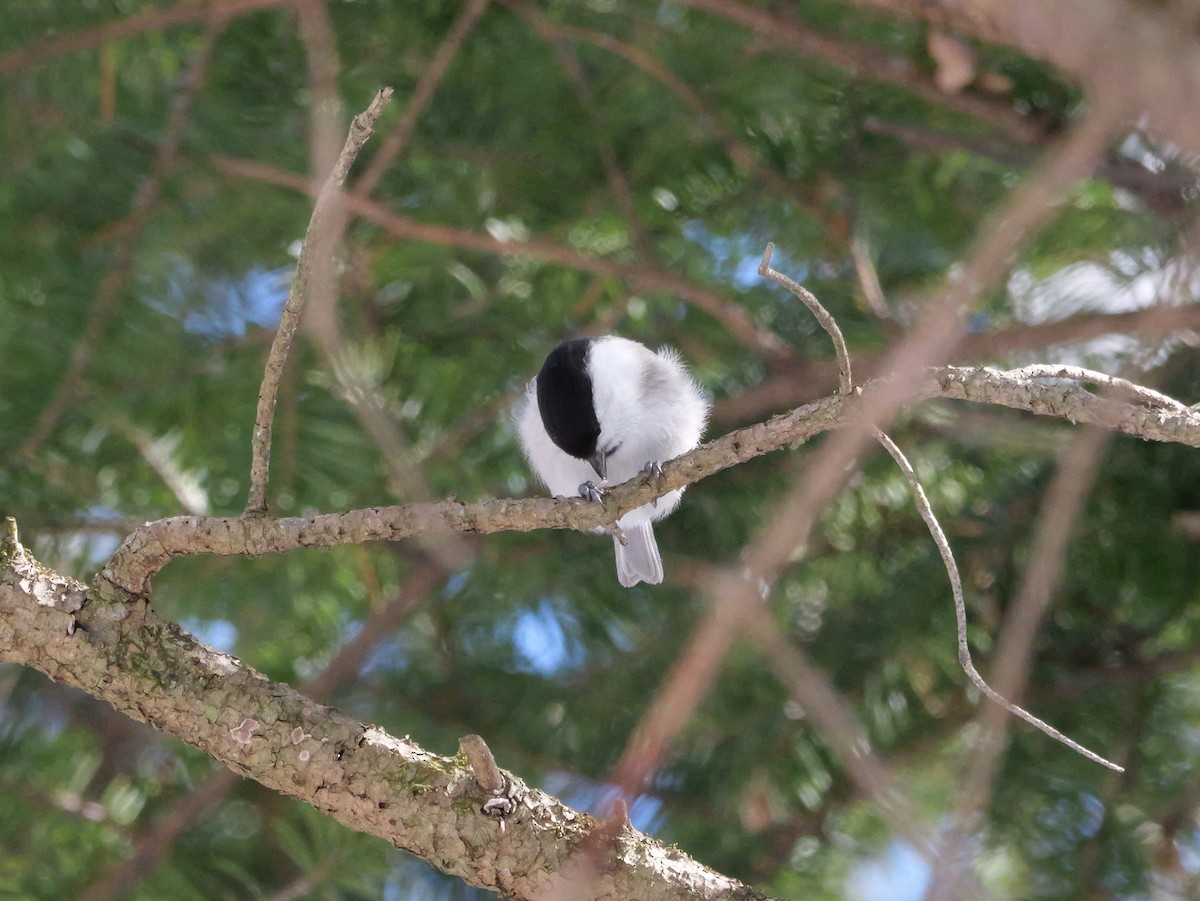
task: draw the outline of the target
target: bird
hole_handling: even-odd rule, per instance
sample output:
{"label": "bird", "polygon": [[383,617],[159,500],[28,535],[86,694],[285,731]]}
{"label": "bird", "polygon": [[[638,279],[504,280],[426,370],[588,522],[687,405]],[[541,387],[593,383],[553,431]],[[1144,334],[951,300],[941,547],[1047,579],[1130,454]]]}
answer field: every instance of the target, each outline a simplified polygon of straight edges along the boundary
{"label": "bird", "polygon": [[[613,335],[566,340],[551,351],[514,412],[521,445],[532,470],[552,494],[563,497],[577,494],[601,502],[605,482],[622,483],[640,474],[662,477],[662,463],[695,448],[702,438],[710,407],[710,401],[673,349],[653,350],[638,342]],[[683,487],[622,515],[617,524],[628,540],[625,545],[614,535],[617,575],[621,586],[632,587],[639,583],[658,584],[663,580],[663,566],[651,523],[672,513],[680,503]]]}

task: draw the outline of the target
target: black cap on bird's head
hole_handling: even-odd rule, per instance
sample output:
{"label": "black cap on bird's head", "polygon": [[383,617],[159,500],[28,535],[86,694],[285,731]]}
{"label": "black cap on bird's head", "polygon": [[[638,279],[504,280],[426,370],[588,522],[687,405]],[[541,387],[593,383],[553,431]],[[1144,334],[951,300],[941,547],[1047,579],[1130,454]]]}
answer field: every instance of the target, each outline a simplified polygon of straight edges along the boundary
{"label": "black cap on bird's head", "polygon": [[601,429],[595,412],[592,381],[587,365],[592,339],[574,339],[562,343],[548,355],[536,380],[538,409],[546,432],[554,443],[569,455],[588,461],[603,480],[607,477],[606,457],[597,447]]}

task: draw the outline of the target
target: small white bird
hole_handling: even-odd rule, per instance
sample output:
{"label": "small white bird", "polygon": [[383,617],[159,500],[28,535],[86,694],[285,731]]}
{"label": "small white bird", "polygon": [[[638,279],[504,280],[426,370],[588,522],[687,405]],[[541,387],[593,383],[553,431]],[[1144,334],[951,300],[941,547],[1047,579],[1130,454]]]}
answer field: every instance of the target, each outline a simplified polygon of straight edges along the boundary
{"label": "small white bird", "polygon": [[[665,348],[655,352],[637,342],[614,336],[566,341],[549,353],[538,376],[529,383],[524,401],[515,413],[521,444],[534,472],[555,496],[578,494],[600,501],[601,490],[590,478],[622,483],[643,472],[661,474],[661,464],[698,446],[708,417],[709,401],[674,352]],[[684,489],[677,489],[620,517],[618,524],[629,540],[624,547],[614,538],[618,579],[623,586],[631,587],[642,581],[656,585],[663,580],[662,563],[651,523],[670,514],[678,505]]]}

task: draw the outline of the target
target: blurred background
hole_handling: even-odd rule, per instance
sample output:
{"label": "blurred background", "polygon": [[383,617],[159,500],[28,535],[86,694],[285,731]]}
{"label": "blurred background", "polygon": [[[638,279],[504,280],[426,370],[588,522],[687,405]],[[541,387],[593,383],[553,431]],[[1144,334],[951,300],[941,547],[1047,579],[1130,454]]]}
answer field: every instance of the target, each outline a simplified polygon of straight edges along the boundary
{"label": "blurred background", "polygon": [[[0,505],[42,562],[86,580],[137,523],[182,512],[235,514],[243,510],[258,383],[320,182],[356,113],[386,84],[397,91],[350,178],[351,211],[336,258],[340,298],[312,311],[280,386],[270,491],[271,511],[282,516],[452,496],[468,501],[541,493],[521,458],[508,412],[551,346],[570,336],[611,333],[678,349],[715,400],[711,437],[832,392],[837,375],[829,340],[799,301],[755,274],[766,241],[777,244],[774,266],[807,285],[841,323],[860,378],[870,375],[958,265],[984,223],[1081,112],[1074,84],[1020,53],[843,2],[233,0],[210,2],[46,1],[5,4],[0,55]],[[668,578],[662,586],[619,587],[608,539],[555,531],[173,563],[156,579],[154,603],[164,616],[268,675],[444,755],[464,733],[482,733],[503,766],[581,809],[601,810],[611,769],[705,607],[700,591],[766,521],[808,447],[755,459],[696,485],[658,532]],[[1085,490],[1058,586],[1028,663],[1027,707],[1128,769],[1117,777],[1022,724],[1011,728],[983,811],[964,843],[978,891],[996,898],[1154,899],[1200,897],[1200,453],[1114,436]],[[32,671],[7,665],[0,680],[0,896],[31,899],[298,898],[480,899],[486,897],[375,838],[357,834]],[[944,568],[893,462],[876,453],[823,514],[803,560],[787,568],[768,601],[776,622],[842,692],[891,775],[933,832],[953,826],[980,701],[957,665],[953,609]],[[630,808],[634,824],[720,871],[782,898],[918,899],[931,882],[931,862],[891,828],[754,647],[738,644],[647,791]],[[1135,130],[1116,132],[1096,172],[1073,186],[996,287],[975,299],[956,363],[1086,365],[1198,401],[1196,280],[1188,240],[1197,186],[1188,156]],[[892,431],[920,474],[963,570],[973,647],[984,669],[1031,555],[1043,496],[1078,431],[1069,423],[945,400],[910,408]]]}

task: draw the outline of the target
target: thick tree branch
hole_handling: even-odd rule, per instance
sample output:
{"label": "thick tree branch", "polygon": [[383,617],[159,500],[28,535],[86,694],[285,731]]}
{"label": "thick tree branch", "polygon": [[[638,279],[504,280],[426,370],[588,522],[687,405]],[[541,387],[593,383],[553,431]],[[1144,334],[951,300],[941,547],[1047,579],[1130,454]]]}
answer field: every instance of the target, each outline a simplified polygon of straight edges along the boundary
{"label": "thick tree branch", "polygon": [[[100,582],[92,589],[44,568],[19,544],[14,521],[8,518],[0,543],[0,660],[34,667],[54,680],[83,689],[125,713],[195,747],[272,790],[303,800],[349,827],[382,837],[470,884],[518,898],[531,898],[551,884],[598,825],[596,821],[506,773],[515,803],[503,816],[504,828],[483,807],[492,797],[479,787],[465,757],[441,757],[317,703],[284,684],[275,683],[230,656],[203,645],[174,624],[161,619],[142,601],[132,600]],[[626,826],[614,844],[594,897],[608,899],[760,899],[760,895]]]}
{"label": "thick tree branch", "polygon": [[[216,770],[172,803],[171,807],[134,838],[132,854],[123,860],[116,862],[77,897],[76,901],[108,901],[153,872],[179,835],[194,824],[200,816],[225,798],[237,783],[237,774],[224,768]],[[301,686],[301,692],[314,701],[328,704],[337,687],[350,680],[360,669],[368,653],[381,640],[392,633],[412,610],[425,602],[444,572],[436,564],[420,565],[404,582],[392,597],[378,606],[363,623],[361,629],[341,647],[319,675]]]}

